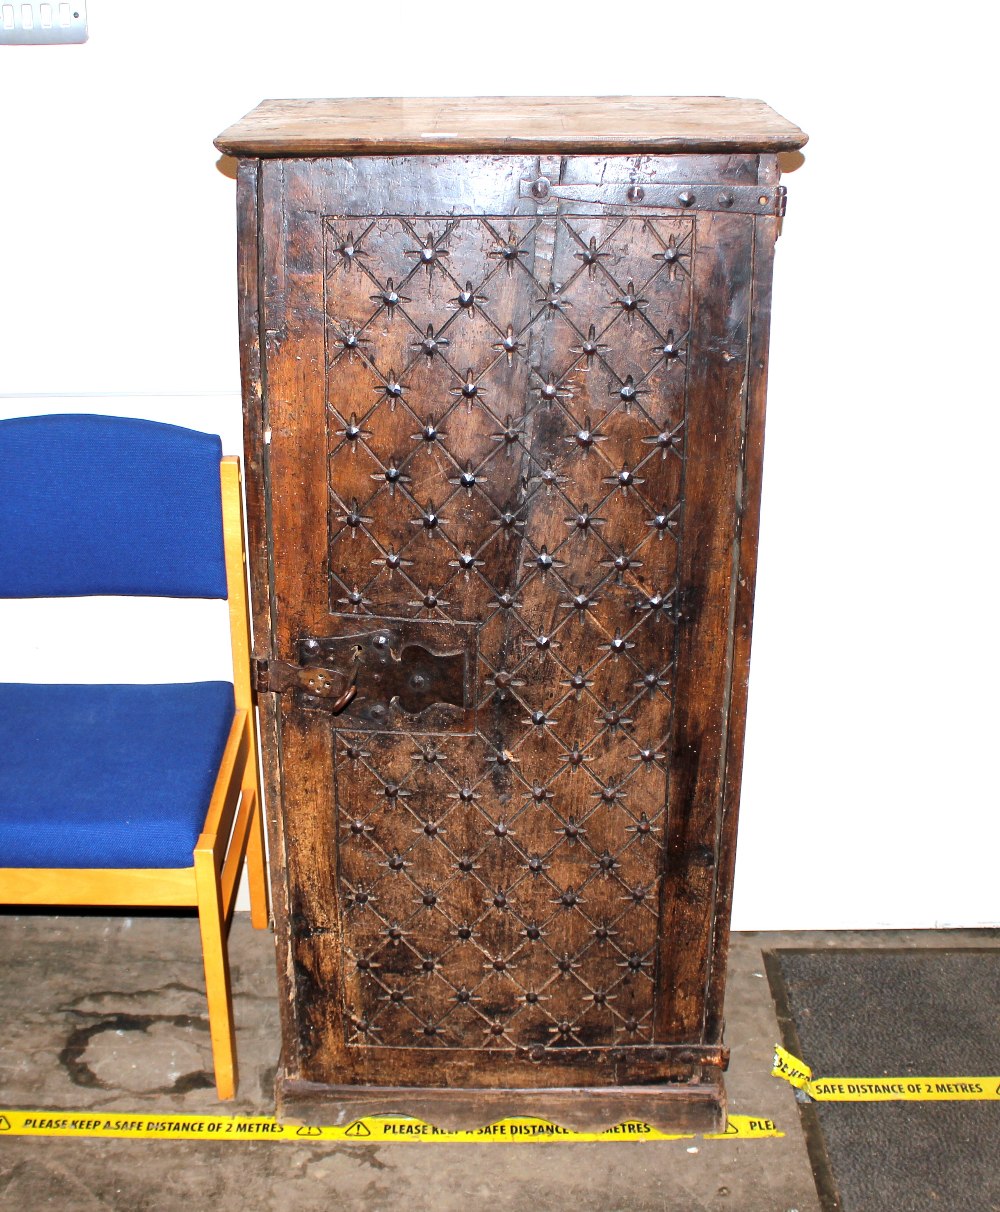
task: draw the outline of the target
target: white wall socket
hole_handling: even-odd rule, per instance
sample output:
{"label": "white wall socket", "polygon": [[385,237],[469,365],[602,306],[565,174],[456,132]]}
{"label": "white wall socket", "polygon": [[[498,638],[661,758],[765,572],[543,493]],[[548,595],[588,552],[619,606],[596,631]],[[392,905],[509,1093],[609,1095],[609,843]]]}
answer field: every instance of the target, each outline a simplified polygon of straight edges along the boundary
{"label": "white wall socket", "polygon": [[20,0],[9,2],[2,0],[0,4],[0,45],[80,44],[86,41],[88,36],[86,5],[85,0],[79,0],[25,3]]}

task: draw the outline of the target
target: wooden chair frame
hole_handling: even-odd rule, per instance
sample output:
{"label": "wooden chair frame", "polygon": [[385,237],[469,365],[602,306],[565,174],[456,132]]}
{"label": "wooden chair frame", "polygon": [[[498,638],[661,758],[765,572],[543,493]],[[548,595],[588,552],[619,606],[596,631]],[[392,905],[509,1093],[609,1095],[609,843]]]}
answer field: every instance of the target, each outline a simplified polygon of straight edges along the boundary
{"label": "wooden chair frame", "polygon": [[250,631],[240,465],[237,457],[225,456],[220,464],[223,522],[235,706],[235,713],[203,825],[189,867],[158,869],[64,869],[0,868],[0,904],[147,907],[192,907],[198,909],[216,1086],[220,1100],[235,1097],[238,1079],[227,938],[243,863],[247,862],[252,924],[257,928],[269,927],[269,907],[257,751],[257,732],[250,672]]}

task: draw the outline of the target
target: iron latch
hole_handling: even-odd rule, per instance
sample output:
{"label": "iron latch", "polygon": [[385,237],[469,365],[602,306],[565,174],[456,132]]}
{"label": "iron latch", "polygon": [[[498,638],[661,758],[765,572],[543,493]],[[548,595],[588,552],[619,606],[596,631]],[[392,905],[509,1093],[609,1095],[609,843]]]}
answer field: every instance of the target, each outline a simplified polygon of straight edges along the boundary
{"label": "iron latch", "polygon": [[259,691],[272,691],[280,694],[290,690],[295,691],[300,706],[321,708],[332,713],[338,713],[348,706],[357,693],[357,669],[347,672],[315,665],[300,665],[274,659],[255,659],[253,663],[255,688]]}
{"label": "iron latch", "polygon": [[393,619],[378,627],[358,628],[356,624],[337,636],[303,636],[296,643],[298,661],[255,659],[254,680],[257,690],[293,694],[296,706],[337,714],[353,704],[350,721],[377,727],[390,719],[394,709],[414,718],[435,707],[455,707],[466,711],[471,705],[472,656],[465,636],[452,625]]}

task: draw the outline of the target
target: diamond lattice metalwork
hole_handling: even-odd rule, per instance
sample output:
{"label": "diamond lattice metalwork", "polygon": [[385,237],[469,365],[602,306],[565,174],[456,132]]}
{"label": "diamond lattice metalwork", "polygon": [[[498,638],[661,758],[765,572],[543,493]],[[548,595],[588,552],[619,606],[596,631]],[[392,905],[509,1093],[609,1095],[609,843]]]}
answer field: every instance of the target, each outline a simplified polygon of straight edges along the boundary
{"label": "diamond lattice metalwork", "polygon": [[476,735],[420,736],[419,731],[335,732],[348,1043],[366,1046],[595,1048],[651,1042],[660,860],[665,819],[682,495],[694,225],[690,218],[541,216],[537,218],[325,219],[329,471],[330,607],[333,614],[478,623]]}

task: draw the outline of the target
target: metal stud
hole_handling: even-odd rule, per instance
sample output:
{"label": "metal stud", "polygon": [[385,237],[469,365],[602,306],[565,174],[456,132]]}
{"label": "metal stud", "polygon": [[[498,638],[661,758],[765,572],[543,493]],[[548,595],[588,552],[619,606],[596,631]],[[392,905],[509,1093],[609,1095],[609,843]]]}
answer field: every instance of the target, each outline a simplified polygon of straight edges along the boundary
{"label": "metal stud", "polygon": [[521,343],[516,339],[512,326],[508,325],[505,337],[499,342],[493,344],[492,348],[499,352],[505,353],[507,357],[508,365],[512,365],[513,355],[521,348]]}
{"label": "metal stud", "polygon": [[430,360],[439,349],[450,344],[449,339],[436,336],[432,324],[427,325],[425,336],[422,340],[411,345],[410,348],[419,349]]}

